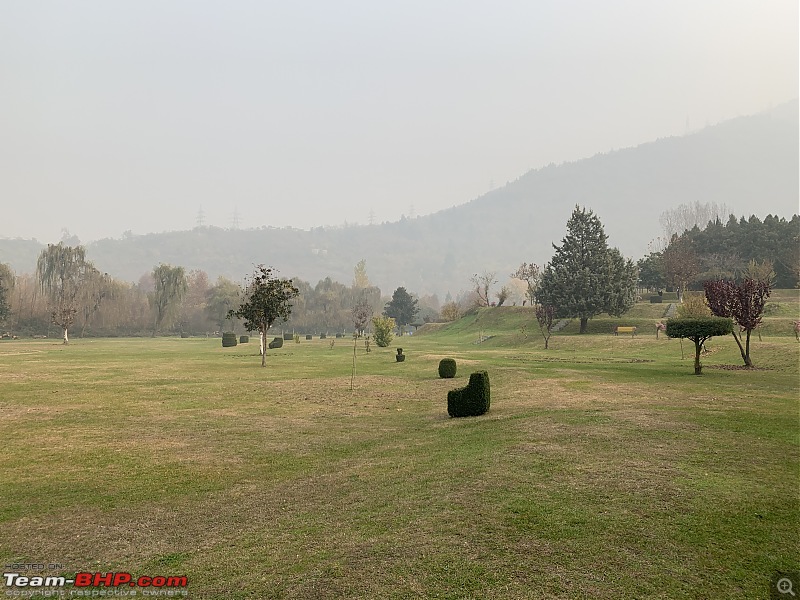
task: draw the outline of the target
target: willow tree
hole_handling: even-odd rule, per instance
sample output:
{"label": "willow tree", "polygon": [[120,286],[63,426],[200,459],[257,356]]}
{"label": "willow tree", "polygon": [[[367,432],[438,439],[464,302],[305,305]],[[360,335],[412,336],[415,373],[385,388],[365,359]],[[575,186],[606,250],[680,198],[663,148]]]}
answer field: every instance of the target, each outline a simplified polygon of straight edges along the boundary
{"label": "willow tree", "polygon": [[86,287],[97,272],[92,263],[86,260],[85,250],[82,246],[70,247],[60,243],[56,245],[51,244],[41,252],[37,262],[36,274],[41,288],[47,298],[53,324],[62,328],[64,344],[69,344],[68,330],[74,322]]}
{"label": "willow tree", "polygon": [[149,302],[154,314],[154,324],[152,334],[153,338],[167,317],[174,315],[180,303],[188,291],[187,279],[183,267],[174,267],[163,263],[153,269],[152,274],[155,286],[153,292],[148,295]]}
{"label": "willow tree", "polygon": [[10,313],[10,296],[15,283],[13,271],[11,270],[10,266],[4,263],[0,263],[0,323],[3,323]]}
{"label": "willow tree", "polygon": [[79,300],[80,310],[82,318],[82,323],[80,337],[84,337],[85,331],[91,318],[99,309],[103,300],[112,293],[111,279],[107,273],[101,273],[93,268],[87,275],[86,281],[82,287]]}

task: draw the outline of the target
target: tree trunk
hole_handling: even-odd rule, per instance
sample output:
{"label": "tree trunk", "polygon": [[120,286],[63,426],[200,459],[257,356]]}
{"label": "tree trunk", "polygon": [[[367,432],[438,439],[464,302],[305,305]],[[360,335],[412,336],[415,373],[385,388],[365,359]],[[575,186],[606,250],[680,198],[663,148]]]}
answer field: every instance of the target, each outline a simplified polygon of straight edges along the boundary
{"label": "tree trunk", "polygon": [[67,345],[69,342],[68,333],[68,329],[69,328],[65,327],[63,329],[63,341],[64,345]]}
{"label": "tree trunk", "polygon": [[753,365],[749,355],[750,345],[751,330],[746,330],[746,342],[745,351],[743,356],[744,362],[746,367],[751,368]]}
{"label": "tree trunk", "polygon": [[694,340],[696,348],[695,358],[694,365],[694,371],[695,375],[701,375],[701,369],[702,369],[700,361],[700,357],[702,345],[704,340],[698,338]]}
{"label": "tree trunk", "polygon": [[740,338],[737,334],[735,330],[736,325],[734,322],[734,328],[731,333],[735,340],[739,348],[741,356],[744,362],[745,366],[752,366],[749,363],[749,331],[748,334],[748,347],[747,352],[743,346]]}
{"label": "tree trunk", "polygon": [[350,388],[353,392],[354,384],[354,379],[356,371],[356,362],[357,344],[358,336],[356,332],[354,335],[354,340],[353,359],[351,377],[351,384]]}
{"label": "tree trunk", "polygon": [[581,317],[580,322],[580,328],[579,333],[581,334],[585,334],[587,330],[588,318],[584,317]]}
{"label": "tree trunk", "polygon": [[262,346],[263,350],[261,355],[262,361],[261,367],[266,367],[266,350],[267,348],[266,343],[267,335],[267,331],[262,329],[261,335],[263,340]]}

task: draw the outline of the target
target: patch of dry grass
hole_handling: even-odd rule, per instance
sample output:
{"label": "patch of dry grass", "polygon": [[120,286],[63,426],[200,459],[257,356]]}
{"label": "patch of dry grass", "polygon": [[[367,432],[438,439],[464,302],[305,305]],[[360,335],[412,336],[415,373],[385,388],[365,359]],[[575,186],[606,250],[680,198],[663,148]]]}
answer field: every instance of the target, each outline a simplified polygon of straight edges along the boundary
{"label": "patch of dry grass", "polygon": [[[268,357],[268,369],[261,369],[249,348],[224,352],[214,344],[171,340],[76,343],[65,352],[45,343],[0,344],[0,362],[23,377],[9,381],[0,403],[0,434],[6,442],[0,461],[0,559],[65,563],[69,570],[119,570],[142,574],[188,574],[193,598],[620,597],[695,596],[707,588],[732,596],[762,596],[773,570],[791,567],[799,545],[785,527],[798,522],[796,475],[798,465],[797,424],[797,371],[782,358],[761,372],[714,372],[701,379],[688,374],[674,344],[639,339],[627,347],[607,339],[562,340],[562,350],[549,351],[480,347],[443,354],[434,338],[408,339],[402,344],[410,358],[398,366],[389,351],[361,354],[355,392],[349,391],[351,349],[303,343]],[[472,367],[490,370],[492,410],[480,419],[447,418],[445,392],[462,384]],[[442,356],[455,356],[463,366],[455,380],[439,380],[435,366]],[[731,351],[723,346],[709,360],[728,361]],[[790,344],[772,340],[779,354],[797,350]],[[625,362],[641,356],[651,362]]]}

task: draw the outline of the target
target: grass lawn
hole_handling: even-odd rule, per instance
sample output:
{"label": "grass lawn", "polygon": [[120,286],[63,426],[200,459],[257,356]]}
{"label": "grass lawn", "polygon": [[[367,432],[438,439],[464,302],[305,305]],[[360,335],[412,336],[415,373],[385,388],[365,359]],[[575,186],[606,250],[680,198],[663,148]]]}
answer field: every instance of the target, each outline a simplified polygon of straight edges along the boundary
{"label": "grass lawn", "polygon": [[[797,571],[800,553],[799,346],[792,335],[753,337],[754,370],[730,369],[742,361],[732,338],[711,340],[702,377],[693,376],[691,344],[659,338],[650,331],[636,337],[556,334],[547,352],[526,308],[487,310],[432,332],[401,338],[366,355],[360,345],[354,391],[350,391],[351,340],[289,342],[268,354],[266,370],[260,367],[257,342],[223,349],[219,339],[75,339],[68,348],[50,340],[0,342],[0,560],[7,563],[60,563],[60,573],[122,571],[138,575],[187,575],[189,598],[766,598],[774,571]],[[445,394],[480,368],[491,374],[492,408],[483,418],[449,419]],[[445,356],[458,360],[455,380],[438,379],[437,362]],[[642,325],[665,306],[639,306]],[[777,313],[773,330],[782,332],[787,316]],[[395,363],[395,348],[401,346],[408,359]],[[479,334],[495,336],[476,345]]]}

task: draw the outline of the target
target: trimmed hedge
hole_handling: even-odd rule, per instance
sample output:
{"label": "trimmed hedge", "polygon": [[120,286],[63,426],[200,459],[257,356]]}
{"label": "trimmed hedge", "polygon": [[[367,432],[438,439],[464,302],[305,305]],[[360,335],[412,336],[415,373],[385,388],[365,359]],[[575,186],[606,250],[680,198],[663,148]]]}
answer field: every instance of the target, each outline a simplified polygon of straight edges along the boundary
{"label": "trimmed hedge", "polygon": [[667,320],[665,333],[671,338],[686,338],[692,340],[695,344],[695,350],[694,371],[696,375],[702,375],[702,366],[700,362],[701,349],[705,341],[713,337],[725,336],[732,332],[732,322],[731,318],[709,317],[701,318],[672,318]]}
{"label": "trimmed hedge", "polygon": [[243,344],[245,343],[249,343],[249,336],[245,335],[241,335],[238,342]]}
{"label": "trimmed hedge", "polygon": [[711,337],[724,336],[730,334],[732,330],[732,322],[730,318],[710,317],[705,317],[701,318],[676,318],[668,319],[666,323],[666,334],[672,338],[707,339]]}
{"label": "trimmed hedge", "polygon": [[447,396],[448,414],[452,417],[478,416],[486,413],[490,407],[490,386],[488,372],[484,371],[471,373],[468,386],[449,391]]}
{"label": "trimmed hedge", "polygon": [[223,332],[222,337],[222,347],[233,347],[237,345],[237,338],[235,333],[231,332]]}
{"label": "trimmed hedge", "polygon": [[305,337],[306,340],[312,340],[312,338],[313,336],[309,334],[308,333]]}
{"label": "trimmed hedge", "polygon": [[294,339],[294,335],[291,333],[284,333],[282,339],[287,341],[291,341]]}
{"label": "trimmed hedge", "polygon": [[438,368],[438,373],[440,378],[454,378],[456,374],[457,370],[457,365],[455,360],[451,358],[445,358],[440,361]]}
{"label": "trimmed hedge", "polygon": [[322,333],[324,334],[320,334],[320,338],[318,339],[326,339],[326,334]]}
{"label": "trimmed hedge", "polygon": [[663,303],[663,297],[659,295],[654,295],[649,298],[650,303]]}
{"label": "trimmed hedge", "polygon": [[189,338],[190,336],[190,334],[186,332],[181,332],[180,335],[181,338],[184,339]]}
{"label": "trimmed hedge", "polygon": [[269,343],[268,346],[269,349],[282,348],[284,339],[281,337],[275,337],[272,342]]}

